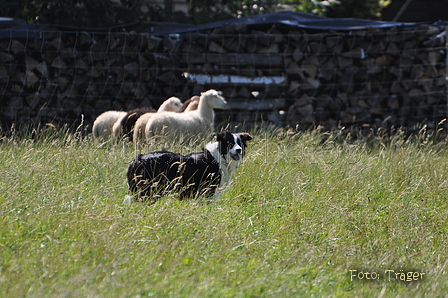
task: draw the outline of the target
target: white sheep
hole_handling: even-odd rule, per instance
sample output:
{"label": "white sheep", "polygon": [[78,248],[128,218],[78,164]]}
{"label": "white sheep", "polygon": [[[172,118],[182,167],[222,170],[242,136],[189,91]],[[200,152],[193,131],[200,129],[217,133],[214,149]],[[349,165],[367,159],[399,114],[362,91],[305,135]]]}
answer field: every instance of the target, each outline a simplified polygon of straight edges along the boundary
{"label": "white sheep", "polygon": [[154,114],[148,121],[145,130],[146,139],[149,141],[152,136],[159,134],[165,135],[169,134],[173,136],[177,136],[181,135],[186,136],[194,136],[201,135],[205,137],[209,135],[213,132],[214,118],[214,113],[213,109],[225,109],[228,105],[221,93],[221,92],[211,89],[201,94],[197,110],[182,113],[164,112]]}
{"label": "white sheep", "polygon": [[[148,121],[155,113],[145,113],[139,117],[135,123],[133,133],[133,140],[135,143],[144,138],[144,134],[146,125]],[[183,105],[180,99],[176,97],[170,97],[162,103],[157,111],[158,113],[161,112],[170,111],[175,112],[179,112],[183,106]]]}
{"label": "white sheep", "polygon": [[126,116],[127,113],[123,111],[119,111],[111,110],[103,113],[98,116],[95,120],[92,128],[93,136],[97,138],[101,137],[105,140],[109,138],[111,135],[113,127],[114,124],[123,117]]}
{"label": "white sheep", "polygon": [[200,97],[196,95],[192,97],[187,101],[189,101],[186,106],[183,112],[186,112],[196,110],[198,109]]}

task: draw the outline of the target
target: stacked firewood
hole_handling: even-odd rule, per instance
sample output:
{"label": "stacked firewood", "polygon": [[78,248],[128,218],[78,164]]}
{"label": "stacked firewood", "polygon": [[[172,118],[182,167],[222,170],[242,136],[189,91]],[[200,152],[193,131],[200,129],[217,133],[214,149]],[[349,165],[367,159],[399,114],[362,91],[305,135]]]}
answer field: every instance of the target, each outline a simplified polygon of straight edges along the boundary
{"label": "stacked firewood", "polygon": [[426,124],[432,127],[447,116],[446,105],[446,66],[445,29],[430,26],[406,29],[395,27],[388,29],[374,29],[363,31],[355,31],[348,34],[327,34],[316,39],[317,35],[310,35],[298,42],[293,54],[285,59],[286,70],[289,75],[289,84],[288,95],[295,97],[294,104],[289,108],[288,121],[291,125],[302,122],[317,123],[328,128],[351,125],[367,125],[404,127],[411,129],[418,124]]}
{"label": "stacked firewood", "polygon": [[351,31],[328,31],[308,30],[282,24],[259,26],[239,24],[198,32],[158,34],[131,32],[89,32],[81,30],[59,31],[43,31],[39,38],[23,38],[23,32],[16,39],[13,30],[9,39],[0,39],[0,120],[2,125],[19,124],[33,124],[51,122],[57,124],[77,124],[83,115],[86,123],[92,123],[96,116],[107,110],[128,110],[144,106],[156,108],[168,97],[176,96],[184,100],[211,88],[223,91],[231,106],[230,110],[217,112],[216,123],[243,124],[250,126],[260,122],[280,126],[288,125],[306,128],[312,125],[321,125],[328,129],[350,125],[372,126],[386,123],[397,126],[412,127],[419,123],[434,124],[446,117],[446,54],[444,26],[397,27]]}

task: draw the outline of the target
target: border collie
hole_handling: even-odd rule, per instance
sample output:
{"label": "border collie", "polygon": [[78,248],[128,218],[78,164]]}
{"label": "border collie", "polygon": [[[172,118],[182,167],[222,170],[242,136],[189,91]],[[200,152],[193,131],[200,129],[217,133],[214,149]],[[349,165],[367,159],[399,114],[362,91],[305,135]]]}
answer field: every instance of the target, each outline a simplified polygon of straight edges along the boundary
{"label": "border collie", "polygon": [[246,146],[246,142],[252,139],[251,135],[247,133],[237,133],[233,134],[227,131],[216,134],[216,142],[206,144],[204,151],[183,155],[176,153],[165,151],[159,151],[143,154],[138,154],[135,159],[129,166],[127,174],[127,178],[130,191],[137,194],[136,201],[142,201],[146,196],[155,201],[160,196],[171,193],[178,193],[181,200],[188,197],[200,197],[211,198],[210,201],[219,197],[223,189],[230,185],[230,180],[233,173],[242,162]]}

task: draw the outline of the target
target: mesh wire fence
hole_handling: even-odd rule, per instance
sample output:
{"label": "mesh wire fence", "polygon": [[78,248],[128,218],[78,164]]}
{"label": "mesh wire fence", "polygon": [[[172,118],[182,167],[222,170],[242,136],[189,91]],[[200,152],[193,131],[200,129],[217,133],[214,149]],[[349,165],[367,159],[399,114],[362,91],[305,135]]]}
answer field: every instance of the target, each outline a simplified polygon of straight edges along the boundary
{"label": "mesh wire fence", "polygon": [[82,114],[86,124],[91,125],[96,116],[107,110],[130,110],[137,107],[150,106],[157,108],[167,97],[176,96],[184,100],[211,88],[223,91],[232,108],[227,111],[216,111],[216,125],[235,125],[252,126],[259,123],[307,128],[311,125],[332,129],[347,126],[368,127],[379,126],[412,128],[419,123],[434,127],[446,117],[446,49],[445,26],[394,27],[382,29],[374,28],[354,31],[308,30],[282,25],[274,25],[267,27],[218,28],[197,32],[157,34],[132,32],[107,32],[75,30],[66,31],[49,29],[36,31],[8,29],[9,37],[0,39],[0,120],[3,126],[51,123],[55,125],[71,124],[78,125]]}

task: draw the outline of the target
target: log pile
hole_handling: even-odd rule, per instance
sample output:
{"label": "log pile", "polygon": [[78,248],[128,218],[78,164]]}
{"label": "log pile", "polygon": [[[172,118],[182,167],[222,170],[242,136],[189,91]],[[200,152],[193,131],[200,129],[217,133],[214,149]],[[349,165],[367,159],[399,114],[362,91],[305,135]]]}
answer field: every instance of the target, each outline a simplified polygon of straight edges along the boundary
{"label": "log pile", "polygon": [[287,57],[285,62],[286,70],[289,75],[289,87],[287,94],[296,98],[288,113],[288,124],[300,123],[300,119],[304,122],[317,123],[326,127],[357,125],[405,127],[411,129],[421,122],[432,127],[447,116],[446,105],[446,65],[445,28],[425,27],[404,30],[394,27],[386,30],[375,29],[355,32],[351,34],[329,34],[316,40],[309,38],[307,42],[300,42],[310,51],[304,51],[297,47],[293,50],[297,53]]}
{"label": "log pile", "polygon": [[131,32],[112,32],[62,31],[42,33],[42,38],[24,39],[22,33],[19,38],[0,39],[0,121],[2,125],[52,123],[57,125],[78,123],[82,113],[87,124],[91,124],[97,115],[107,110],[127,110],[144,106],[158,107],[167,97],[176,96],[184,100],[209,88],[222,90],[232,109],[217,112],[217,122],[222,125],[243,123],[248,126],[260,123],[307,128],[311,125],[320,125],[329,130],[343,126],[358,126],[391,125],[410,128],[421,122],[432,126],[446,117],[446,52],[444,26],[395,27],[344,32],[307,30],[282,24],[273,25],[268,28],[238,24],[204,31],[173,34],[155,34]]}
{"label": "log pile", "polygon": [[172,59],[175,55],[168,55],[155,50],[163,42],[163,38],[156,38],[138,34],[120,33],[94,34],[87,32],[62,33],[58,36],[44,40],[35,40],[26,43],[20,40],[0,40],[0,78],[2,82],[1,114],[2,120],[25,124],[31,121],[64,124],[79,120],[82,113],[90,124],[97,115],[106,110],[129,110],[142,106],[157,106],[170,94],[174,93],[173,88],[180,87],[172,84],[173,80],[181,81],[181,69],[166,68],[167,63],[173,65]]}

